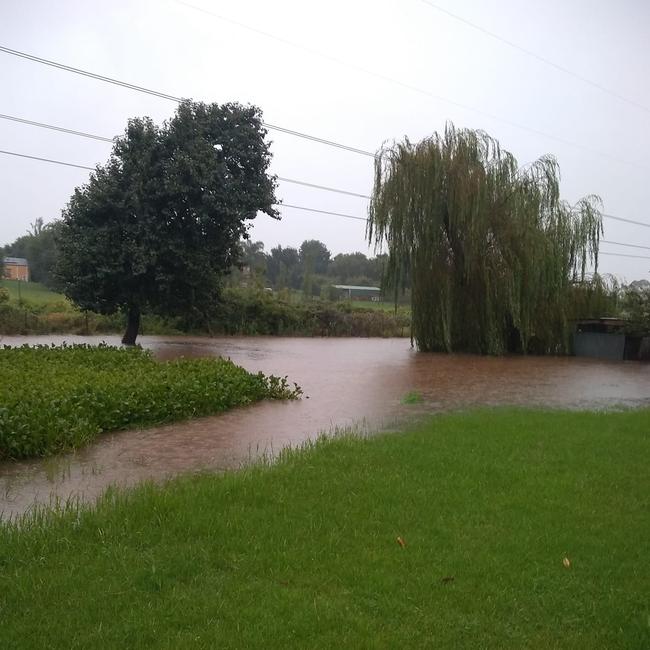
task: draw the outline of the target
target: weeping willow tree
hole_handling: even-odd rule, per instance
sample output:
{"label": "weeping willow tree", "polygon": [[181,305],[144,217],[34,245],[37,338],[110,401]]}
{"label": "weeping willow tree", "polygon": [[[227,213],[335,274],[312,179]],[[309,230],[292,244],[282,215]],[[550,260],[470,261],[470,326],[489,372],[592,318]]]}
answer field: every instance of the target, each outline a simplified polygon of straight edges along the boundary
{"label": "weeping willow tree", "polygon": [[589,195],[572,206],[559,198],[559,168],[554,158],[548,155],[520,169],[515,158],[484,132],[448,127],[444,131],[416,144],[407,141],[383,148],[377,155],[373,193],[369,209],[368,238],[378,248],[388,248],[387,278],[396,291],[407,282],[411,285],[412,315],[412,336],[421,351],[468,351],[489,354],[513,352],[564,353],[569,347],[573,286],[585,282],[585,273],[592,264],[597,267],[598,246],[602,228],[599,197]]}

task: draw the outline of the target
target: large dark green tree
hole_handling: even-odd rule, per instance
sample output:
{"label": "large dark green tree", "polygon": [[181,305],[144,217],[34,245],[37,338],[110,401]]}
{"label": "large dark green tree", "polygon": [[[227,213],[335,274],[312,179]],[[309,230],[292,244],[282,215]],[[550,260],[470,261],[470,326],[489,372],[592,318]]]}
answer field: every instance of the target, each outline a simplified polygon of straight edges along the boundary
{"label": "large dark green tree", "polygon": [[413,337],[421,351],[468,351],[500,355],[509,351],[559,353],[568,349],[574,284],[583,280],[590,264],[597,265],[597,252],[602,226],[598,197],[588,196],[572,207],[560,199],[558,165],[549,155],[521,169],[514,157],[483,131],[458,130],[450,125],[444,131],[416,144],[406,141],[379,151],[370,210],[368,236],[379,247],[386,246],[389,256],[386,275],[396,289],[405,278],[411,283]]}
{"label": "large dark green tree", "polygon": [[133,345],[137,337],[141,312],[205,318],[216,303],[223,275],[238,262],[241,238],[247,239],[247,223],[261,211],[276,219],[275,179],[267,174],[271,157],[259,108],[234,103],[209,105],[185,101],[179,107],[174,117],[159,127],[148,118],[130,120],[124,135],[116,140],[109,161],[95,170],[87,184],[77,189],[63,213],[58,270],[66,295],[82,308],[105,313],[126,312],[128,322],[122,342]]}

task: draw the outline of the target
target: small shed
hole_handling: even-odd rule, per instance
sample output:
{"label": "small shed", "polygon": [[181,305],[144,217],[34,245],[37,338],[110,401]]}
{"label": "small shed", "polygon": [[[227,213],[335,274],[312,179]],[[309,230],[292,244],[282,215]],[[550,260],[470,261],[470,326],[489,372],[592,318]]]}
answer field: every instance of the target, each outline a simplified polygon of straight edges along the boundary
{"label": "small shed", "polygon": [[28,282],[29,280],[29,265],[27,259],[16,257],[3,257],[3,267],[5,279],[14,280],[18,280]]}
{"label": "small shed", "polygon": [[339,291],[339,296],[350,300],[379,302],[381,299],[381,291],[380,287],[349,285],[334,285],[334,288]]}
{"label": "small shed", "polygon": [[576,356],[589,357],[616,360],[635,360],[643,358],[643,338],[639,336],[631,336],[624,331],[628,321],[619,318],[603,317],[576,321],[576,328],[573,339],[574,352]]}

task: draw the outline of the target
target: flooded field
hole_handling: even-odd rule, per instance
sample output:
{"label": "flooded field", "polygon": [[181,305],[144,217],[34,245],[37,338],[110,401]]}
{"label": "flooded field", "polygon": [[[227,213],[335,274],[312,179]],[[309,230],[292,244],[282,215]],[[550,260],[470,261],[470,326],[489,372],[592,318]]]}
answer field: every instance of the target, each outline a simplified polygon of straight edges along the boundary
{"label": "flooded field", "polygon": [[[215,470],[235,467],[265,452],[270,453],[333,428],[358,425],[377,430],[411,416],[475,406],[509,405],[566,408],[605,408],[650,406],[650,365],[631,362],[608,362],[574,358],[518,357],[493,358],[468,355],[421,354],[412,350],[406,339],[328,339],[255,337],[205,338],[171,337],[141,337],[139,342],[161,359],[202,356],[226,356],[249,370],[287,376],[305,389],[305,399],[289,403],[263,403],[212,417],[147,429],[103,435],[96,443],[77,452],[43,460],[0,463],[0,511],[5,516],[23,512],[33,504],[70,499],[92,500],[111,484],[130,485],[145,479],[160,479],[185,471]],[[119,344],[119,337],[47,337],[3,337],[1,344],[81,342]],[[422,402],[411,405],[402,403],[406,393],[418,393]]]}

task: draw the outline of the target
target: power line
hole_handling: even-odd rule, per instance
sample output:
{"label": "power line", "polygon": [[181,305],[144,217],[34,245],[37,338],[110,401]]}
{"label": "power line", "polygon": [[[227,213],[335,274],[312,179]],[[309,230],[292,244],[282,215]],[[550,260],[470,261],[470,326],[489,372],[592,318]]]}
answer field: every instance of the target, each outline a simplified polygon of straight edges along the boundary
{"label": "power line", "polygon": [[[201,12],[206,13],[224,21],[284,43],[334,62],[407,89],[473,112],[516,128],[539,135],[611,160],[618,163],[643,169],[647,169],[635,163],[627,161],[555,135],[502,118],[493,114],[436,94],[424,89],[362,67],[276,36],[272,34],[226,18],[208,10],[177,0],[179,4]],[[0,51],[17,57],[104,82],[178,103],[184,100],[180,97],[92,72],[0,45]],[[264,127],[311,141],[373,158],[377,157],[375,153],[355,147],[266,122],[261,122]]]}
{"label": "power line", "polygon": [[176,102],[182,101],[182,98],[172,95],[113,78],[84,70],[58,62],[40,57],[0,45],[0,51],[38,63],[56,68],[65,71],[84,76],[139,92]]}
{"label": "power line", "polygon": [[[0,119],[4,119],[36,127],[43,128],[109,143],[113,143],[115,139],[58,126],[9,115],[0,114]],[[277,178],[281,181],[304,186],[351,196],[366,199],[372,198],[367,195],[354,192],[293,179],[279,176]]]}
{"label": "power line", "polygon": [[288,178],[277,176],[278,180],[290,183],[308,187],[327,191],[350,196],[366,199],[372,198],[368,195],[362,194],[340,189],[311,183]]}
{"label": "power line", "polygon": [[90,167],[62,161],[40,157],[3,150],[0,150],[0,154],[2,154],[24,158],[66,166],[71,167],[87,170],[94,171],[94,168]]}
{"label": "power line", "polygon": [[263,122],[262,125],[271,130],[295,136],[300,138],[343,150],[376,159],[377,155],[370,151],[343,144],[338,142],[322,138],[276,125],[267,122]]}
{"label": "power line", "polygon": [[367,218],[335,212],[312,208],[283,203],[279,204],[276,204],[278,207],[295,209],[317,213],[322,214],[363,221],[367,221]]}
{"label": "power line", "polygon": [[[95,73],[16,50],[0,45],[0,52],[23,58],[38,63],[114,85],[179,103],[184,100],[179,97],[120,80]],[[261,123],[266,128],[336,148],[371,157],[376,158],[375,153],[340,143],[276,125],[266,122]]]}
{"label": "power line", "polygon": [[650,228],[650,223],[632,220],[615,216],[607,213],[603,213],[602,216],[606,218],[622,222],[641,226]]}
{"label": "power line", "polygon": [[[0,154],[15,156],[29,159],[72,167],[92,171],[96,168],[68,162],[3,150],[0,150]],[[370,198],[369,196],[329,187],[283,177],[277,177],[281,180],[300,185],[333,192],[365,198]],[[283,203],[278,205],[285,207],[346,218],[351,219],[367,221],[366,217],[361,217],[353,215],[345,214]],[[602,214],[603,217],[650,228],[650,223],[641,222],[622,218],[607,214]],[[650,249],[649,247],[606,240],[600,240],[604,243],[626,246],[637,248]],[[623,254],[608,253],[606,254],[628,256]]]}
{"label": "power line", "polygon": [[644,256],[627,254],[619,253],[604,251],[599,251],[598,255],[603,255],[623,257],[629,258],[642,259],[646,259],[650,260],[650,256]]}
{"label": "power line", "polygon": [[529,132],[596,155],[609,159],[618,163],[643,169],[647,168],[634,162],[623,160],[606,153],[538,129],[530,127],[489,112],[437,94],[426,89],[400,80],[339,58],[330,54],[323,52],[243,23],[206,9],[181,0],[175,0],[176,3],[198,12],[209,15],[219,20],[308,53],[341,66],[350,68],[369,76],[414,92],[477,114],[518,129]]}
{"label": "power line", "polygon": [[[0,118],[41,128],[49,129],[74,135],[112,143],[114,139],[67,128],[8,115],[4,114],[0,114]],[[331,187],[319,185],[285,177],[277,177],[282,181],[346,195],[349,195],[370,200],[371,196],[367,195]],[[650,227],[649,223],[641,222],[614,216],[614,215],[603,213],[602,217],[644,227]],[[67,163],[60,163],[80,168],[92,170],[93,168]],[[31,156],[31,158],[48,162],[58,162]],[[9,152],[1,152],[10,155],[21,156],[21,154]],[[29,156],[22,155],[24,158]]]}
{"label": "power line", "polygon": [[424,4],[433,9],[484,34],[545,64],[572,77],[620,100],[638,108],[646,112],[650,112],[650,108],[634,100],[628,98],[606,87],[601,84],[586,77],[549,59],[511,41],[436,4],[428,0],[419,0]]}
{"label": "power line", "polygon": [[625,243],[613,241],[601,239],[600,242],[609,244],[635,248],[650,250],[650,246],[646,246],[634,244]]}
{"label": "power line", "polygon": [[[281,208],[288,208],[344,218],[367,222],[367,218],[336,212],[295,205],[291,204],[281,203],[275,205]],[[87,170],[94,171],[94,168],[67,162],[24,154],[4,150],[0,150],[0,154],[8,155],[55,164]],[[650,259],[650,256],[642,256],[602,251],[599,251],[599,255],[604,255],[640,259]],[[602,241],[606,243],[634,246],[630,244],[622,244],[615,242],[607,242]],[[650,227],[650,224],[641,224],[646,226]],[[321,186],[315,186],[321,188]]]}
{"label": "power line", "polygon": [[[95,168],[42,157],[35,156],[8,151],[0,150],[0,154],[9,155],[34,160],[92,171],[96,169]],[[273,204],[278,206],[324,214],[362,221],[367,221],[367,218],[352,215],[306,207],[283,203]],[[289,179],[283,179],[300,184],[327,190],[348,193],[344,191],[299,181],[293,181]]]}
{"label": "power line", "polygon": [[[41,128],[49,129],[74,135],[112,143],[114,139],[54,125],[38,122],[15,116],[0,114],[0,118]],[[277,177],[282,181],[337,193],[367,199],[372,198],[367,195],[331,187],[319,185],[285,177]],[[644,227],[650,227],[649,223],[632,220],[614,216],[614,215],[603,213],[602,217]],[[60,163],[80,168],[92,170],[93,168],[67,163]],[[31,158],[48,162],[58,162],[31,156]],[[21,156],[21,154],[9,152],[1,152],[10,155]],[[24,158],[29,156],[22,155]]]}
{"label": "power line", "polygon": [[14,116],[4,114],[0,114],[0,119],[8,120],[28,125],[52,130],[96,140],[112,143],[114,140],[110,138],[57,126],[38,122]]}

